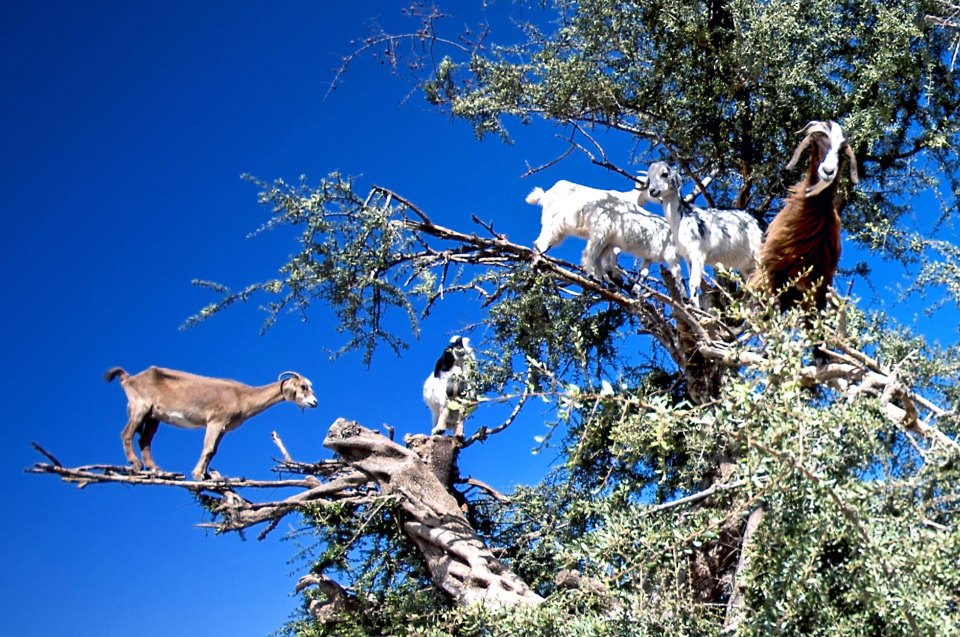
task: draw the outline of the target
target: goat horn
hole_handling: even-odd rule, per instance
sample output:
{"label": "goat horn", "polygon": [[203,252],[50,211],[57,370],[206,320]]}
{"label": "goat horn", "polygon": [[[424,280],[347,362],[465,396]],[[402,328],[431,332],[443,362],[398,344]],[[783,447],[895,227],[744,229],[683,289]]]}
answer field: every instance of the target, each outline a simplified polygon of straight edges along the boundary
{"label": "goat horn", "polygon": [[808,135],[813,132],[821,132],[829,134],[828,126],[827,122],[822,121],[812,120],[807,123],[802,130],[796,132],[800,134]]}
{"label": "goat horn", "polygon": [[285,376],[294,377],[300,377],[300,374],[297,373],[292,371],[287,371],[280,373],[278,377],[278,381],[282,381],[283,380]]}
{"label": "goat horn", "polygon": [[858,184],[859,182],[858,166],[855,154],[851,147],[848,144],[844,146],[844,151],[850,161],[850,179],[853,184]]}

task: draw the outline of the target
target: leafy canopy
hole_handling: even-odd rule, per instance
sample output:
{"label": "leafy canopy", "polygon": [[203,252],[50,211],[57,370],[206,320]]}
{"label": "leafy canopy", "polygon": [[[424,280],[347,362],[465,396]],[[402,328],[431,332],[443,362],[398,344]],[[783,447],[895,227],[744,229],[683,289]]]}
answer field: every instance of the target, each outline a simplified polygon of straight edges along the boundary
{"label": "leafy canopy", "polygon": [[[299,228],[302,248],[272,281],[229,292],[194,318],[200,320],[260,292],[270,296],[268,324],[287,308],[302,312],[318,300],[337,311],[348,348],[361,348],[369,359],[381,341],[399,352],[405,339],[384,316],[398,308],[415,336],[421,319],[445,292],[474,298],[487,341],[480,381],[489,399],[548,400],[560,467],[540,485],[518,488],[507,505],[474,493],[466,498],[475,529],[547,603],[496,615],[421,592],[432,584],[387,506],[375,503],[349,509],[305,511],[324,551],[313,569],[344,579],[368,603],[326,625],[307,614],[287,627],[290,634],[718,635],[725,627],[742,635],[950,635],[960,626],[960,534],[956,411],[960,362],[957,348],[931,345],[885,316],[847,304],[810,324],[802,317],[755,310],[765,300],[725,294],[712,317],[702,322],[685,311],[670,280],[646,286],[643,299],[584,278],[575,266],[549,259],[531,266],[532,254],[479,222],[469,233],[440,227],[412,203],[381,187],[363,194],[336,172],[315,186],[259,183],[274,224]],[[958,37],[949,3],[930,0],[655,0],[635,2],[559,0],[526,6],[519,39],[508,26],[505,45],[490,44],[495,28],[474,39],[445,37],[443,14],[431,9],[409,35],[373,33],[362,48],[382,48],[391,63],[406,55],[428,102],[471,124],[480,138],[492,134],[509,141],[511,127],[542,119],[563,126],[574,148],[621,173],[663,157],[680,167],[714,205],[747,207],[769,220],[791,184],[781,169],[807,120],[837,119],[851,137],[864,181],[840,189],[845,238],[880,256],[921,264],[915,286],[943,303],[957,303],[960,251],[949,239],[960,186],[960,85],[951,64]],[[633,156],[612,159],[590,133],[603,128],[635,142]],[[554,580],[559,570],[575,568],[602,587],[565,589]],[[811,366],[810,345],[824,341],[836,367],[823,371]],[[743,541],[746,520],[756,510],[764,513],[751,545]],[[916,224],[907,214],[922,194],[940,207],[920,213]],[[730,621],[734,589],[744,592],[740,621]],[[749,568],[737,567],[741,552],[749,557]]]}

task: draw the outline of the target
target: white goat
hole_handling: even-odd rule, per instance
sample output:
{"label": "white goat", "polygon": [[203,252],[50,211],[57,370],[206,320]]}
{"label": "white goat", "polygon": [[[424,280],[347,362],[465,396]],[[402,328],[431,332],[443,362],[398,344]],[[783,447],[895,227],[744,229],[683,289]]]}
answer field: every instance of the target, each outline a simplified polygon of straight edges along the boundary
{"label": "white goat", "polygon": [[535,250],[542,253],[570,236],[587,239],[588,243],[582,257],[582,264],[587,273],[598,279],[619,276],[616,260],[616,249],[629,253],[643,260],[641,275],[645,277],[651,262],[666,262],[675,276],[679,276],[679,262],[670,235],[670,228],[661,218],[643,209],[642,205],[652,200],[642,179],[632,191],[601,190],[561,180],[547,191],[537,187],[525,198],[528,204],[541,206],[541,232],[534,244]]}
{"label": "white goat", "polygon": [[754,269],[763,239],[763,234],[755,218],[744,210],[705,209],[690,205],[680,195],[681,176],[665,162],[658,162],[651,165],[648,172],[648,192],[651,197],[660,200],[680,256],[687,262],[689,270],[689,295],[693,304],[699,308],[699,289],[705,265],[722,265],[728,268],[740,270],[742,274],[747,275]]}
{"label": "white goat", "polygon": [[640,278],[646,278],[649,273],[649,266],[656,261],[666,263],[675,280],[680,281],[681,274],[678,254],[669,225],[662,217],[653,214],[640,207],[629,209],[605,208],[594,217],[592,231],[583,254],[584,266],[588,273],[600,279],[601,273],[613,278],[623,278],[617,263],[617,252],[626,252],[642,260]]}
{"label": "white goat", "polygon": [[426,379],[423,386],[423,398],[431,412],[432,418],[431,433],[438,436],[449,429],[456,436],[463,436],[463,422],[466,415],[465,407],[459,401],[469,397],[471,376],[475,368],[475,356],[467,337],[454,336],[437,361],[433,371]]}
{"label": "white goat", "polygon": [[[184,428],[195,429],[206,428],[203,450],[192,475],[197,481],[203,479],[225,433],[234,430],[251,417],[282,401],[291,401],[302,408],[318,406],[310,380],[294,372],[282,372],[276,382],[260,387],[252,387],[236,381],[199,376],[185,372],[151,366],[138,374],[132,376],[120,367],[111,368],[104,375],[105,381],[110,382],[118,376],[128,399],[128,422],[121,435],[125,454],[129,462],[139,471],[145,463],[150,470],[159,471],[152,455],[151,442],[161,422]],[[139,433],[139,442],[143,463],[136,456],[132,445],[134,433]]]}

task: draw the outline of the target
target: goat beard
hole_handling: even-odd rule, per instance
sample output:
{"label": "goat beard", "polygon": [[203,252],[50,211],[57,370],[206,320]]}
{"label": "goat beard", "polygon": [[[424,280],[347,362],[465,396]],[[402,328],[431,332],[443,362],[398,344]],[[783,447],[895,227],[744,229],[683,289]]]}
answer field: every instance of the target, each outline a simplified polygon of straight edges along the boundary
{"label": "goat beard", "polygon": [[814,196],[820,193],[829,187],[833,184],[834,180],[825,181],[821,179],[814,185],[808,188],[805,193],[807,197]]}

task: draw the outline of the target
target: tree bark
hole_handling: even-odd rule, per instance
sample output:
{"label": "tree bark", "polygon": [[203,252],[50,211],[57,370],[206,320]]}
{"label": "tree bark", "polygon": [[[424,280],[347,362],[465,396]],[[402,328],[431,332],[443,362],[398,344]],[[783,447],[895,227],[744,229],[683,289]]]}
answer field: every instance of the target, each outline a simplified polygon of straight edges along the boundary
{"label": "tree bark", "polygon": [[476,534],[464,515],[456,499],[440,479],[449,479],[452,465],[437,461],[444,458],[452,463],[456,457],[451,448],[459,443],[453,438],[444,436],[416,436],[411,441],[410,448],[405,448],[372,431],[341,418],[331,426],[324,445],[339,454],[345,462],[377,484],[382,494],[399,496],[403,517],[402,528],[422,553],[434,584],[461,604],[479,603],[489,608],[539,604],[544,600],[493,555]]}

